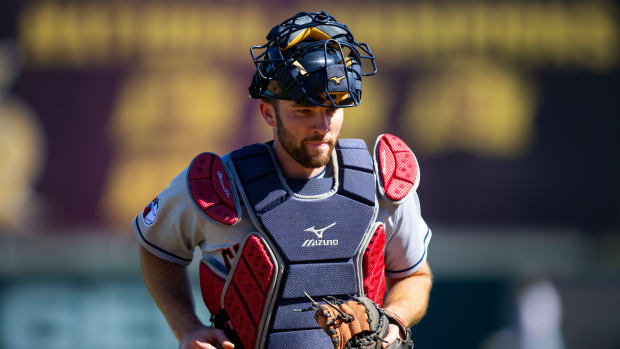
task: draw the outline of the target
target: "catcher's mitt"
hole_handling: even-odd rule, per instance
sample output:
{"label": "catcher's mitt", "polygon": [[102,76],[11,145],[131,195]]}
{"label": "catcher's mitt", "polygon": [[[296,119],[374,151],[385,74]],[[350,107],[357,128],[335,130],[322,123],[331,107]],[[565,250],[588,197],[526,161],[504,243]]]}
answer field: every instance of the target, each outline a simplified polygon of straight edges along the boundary
{"label": "catcher's mitt", "polygon": [[410,332],[399,320],[366,297],[353,297],[347,301],[331,297],[323,298],[324,303],[319,304],[307,295],[312,302],[312,307],[306,310],[315,310],[315,319],[321,327],[331,338],[335,349],[380,349],[388,332],[389,323],[397,324],[400,329],[401,337],[397,339],[387,348],[392,349],[408,349],[413,348]]}

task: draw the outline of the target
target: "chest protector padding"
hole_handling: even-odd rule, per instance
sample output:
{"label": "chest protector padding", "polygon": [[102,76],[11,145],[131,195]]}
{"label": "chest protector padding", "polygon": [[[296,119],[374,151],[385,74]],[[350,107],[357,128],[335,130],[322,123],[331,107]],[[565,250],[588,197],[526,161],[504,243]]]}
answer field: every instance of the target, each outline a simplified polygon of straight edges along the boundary
{"label": "chest protector padding", "polygon": [[271,285],[274,272],[272,257],[263,244],[262,240],[255,235],[251,235],[244,243],[231,271],[232,276],[226,285],[224,295],[222,299],[224,308],[230,316],[232,324],[244,348],[255,348],[259,326]]}
{"label": "chest protector padding", "polygon": [[384,254],[385,242],[385,230],[383,225],[379,225],[376,229],[363,255],[362,263],[363,273],[363,286],[365,295],[376,303],[382,307],[386,289]]}
{"label": "chest protector padding", "polygon": [[199,267],[200,283],[200,287],[203,300],[208,309],[211,314],[217,314],[221,309],[220,301],[222,292],[224,288],[225,281],[226,280],[214,273],[208,266],[201,262]]}
{"label": "chest protector padding", "polygon": [[[332,347],[331,341],[318,327],[311,312],[294,312],[294,308],[305,308],[310,305],[303,292],[315,297],[334,295],[361,294],[363,290],[361,277],[362,269],[362,253],[374,231],[373,227],[377,212],[375,182],[372,159],[362,140],[340,140],[336,148],[338,161],[333,170],[338,172],[334,177],[332,186],[325,186],[326,179],[306,181],[306,185],[297,182],[289,186],[277,166],[269,147],[264,144],[257,144],[232,152],[231,159],[244,202],[257,229],[271,247],[282,272],[273,291],[275,296],[269,305],[272,315],[265,320],[262,343],[268,348],[289,348]],[[327,191],[316,193],[320,187]]]}

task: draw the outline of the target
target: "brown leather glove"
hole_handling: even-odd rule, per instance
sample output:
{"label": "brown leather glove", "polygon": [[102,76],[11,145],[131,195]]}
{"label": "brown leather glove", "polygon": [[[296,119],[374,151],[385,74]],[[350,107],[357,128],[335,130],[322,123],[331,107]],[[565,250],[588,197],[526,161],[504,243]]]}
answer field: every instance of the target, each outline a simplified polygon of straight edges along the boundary
{"label": "brown leather glove", "polygon": [[349,300],[342,300],[332,297],[323,298],[323,303],[319,304],[312,299],[316,320],[326,334],[330,336],[335,349],[380,349],[388,332],[389,323],[397,324],[401,331],[402,338],[395,340],[388,348],[393,349],[413,348],[410,332],[403,324],[366,297],[355,297]]}

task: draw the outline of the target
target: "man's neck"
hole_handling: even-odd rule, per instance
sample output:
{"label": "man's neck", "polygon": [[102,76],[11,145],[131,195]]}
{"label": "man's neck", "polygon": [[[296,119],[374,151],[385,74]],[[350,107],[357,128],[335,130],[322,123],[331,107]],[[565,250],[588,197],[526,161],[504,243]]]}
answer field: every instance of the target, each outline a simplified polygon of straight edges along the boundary
{"label": "man's neck", "polygon": [[318,168],[308,168],[303,166],[293,158],[291,156],[282,146],[276,139],[273,144],[272,148],[281,169],[284,175],[288,178],[296,178],[300,179],[307,178],[312,178],[320,174],[324,170],[326,166]]}

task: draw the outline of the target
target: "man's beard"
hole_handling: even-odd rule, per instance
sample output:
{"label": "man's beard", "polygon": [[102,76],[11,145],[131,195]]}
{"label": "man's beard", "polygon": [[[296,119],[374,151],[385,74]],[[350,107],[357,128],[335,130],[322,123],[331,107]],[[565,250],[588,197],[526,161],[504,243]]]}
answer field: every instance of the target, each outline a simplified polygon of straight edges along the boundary
{"label": "man's beard", "polygon": [[[318,135],[304,139],[299,146],[296,145],[294,138],[288,130],[284,126],[281,121],[279,116],[276,111],[277,129],[277,134],[279,141],[283,147],[291,157],[304,167],[309,168],[319,168],[325,166],[329,163],[333,149],[335,145],[335,140],[331,138],[325,138],[322,136]],[[322,141],[327,143],[329,147],[329,151],[325,154],[309,155],[304,146],[308,141]]]}

